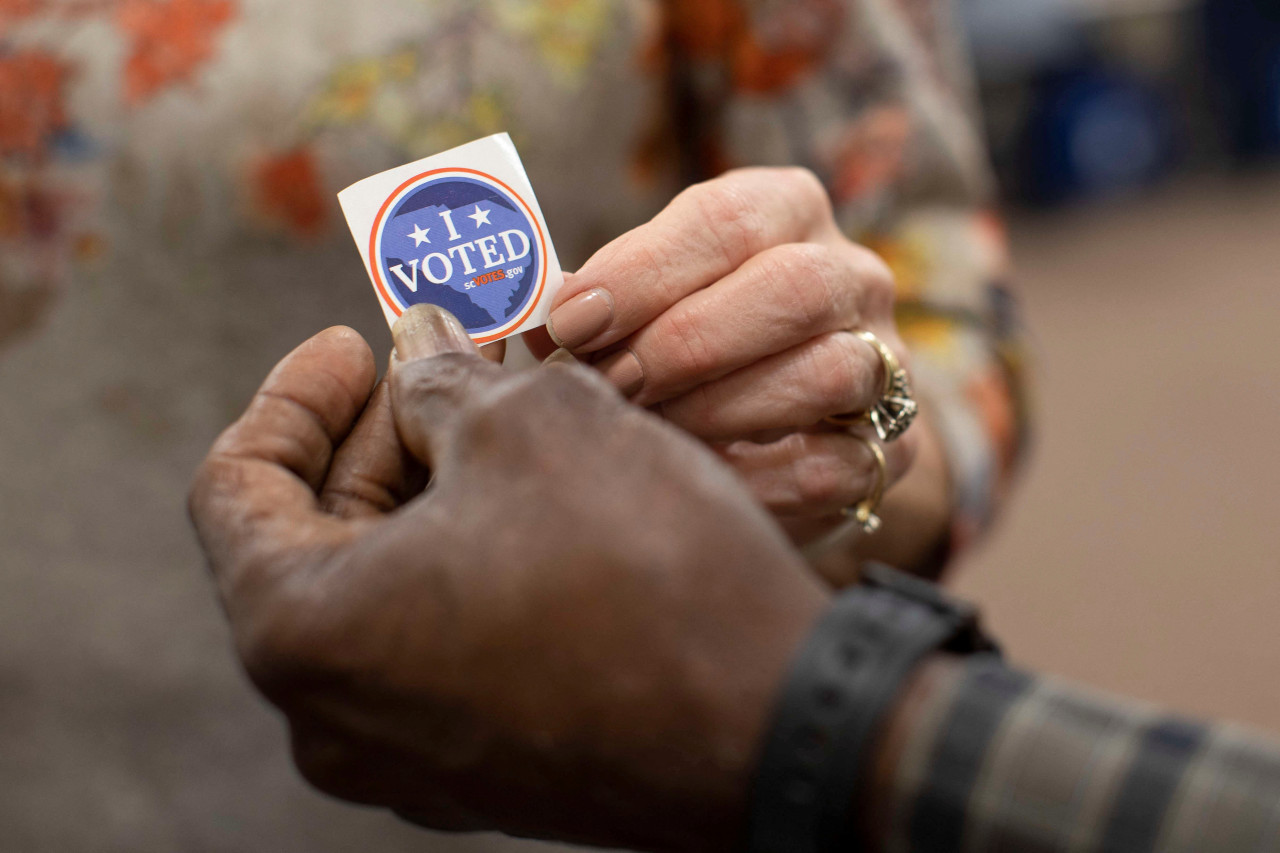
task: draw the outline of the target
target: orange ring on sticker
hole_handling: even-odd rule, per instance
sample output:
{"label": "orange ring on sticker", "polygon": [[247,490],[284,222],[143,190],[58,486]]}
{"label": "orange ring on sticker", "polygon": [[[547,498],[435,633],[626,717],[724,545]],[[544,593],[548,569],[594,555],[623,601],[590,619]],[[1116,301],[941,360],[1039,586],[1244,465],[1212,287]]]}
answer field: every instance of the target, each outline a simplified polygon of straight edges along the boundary
{"label": "orange ring on sticker", "polygon": [[492,331],[473,337],[474,343],[481,345],[500,340],[525,323],[541,302],[548,273],[548,264],[546,238],[538,216],[522,196],[501,180],[480,170],[458,167],[451,167],[427,171],[419,174],[401,184],[385,201],[374,220],[369,246],[369,263],[371,276],[380,299],[398,318],[404,310],[390,292],[381,274],[381,232],[388,213],[410,191],[418,184],[436,177],[453,174],[478,178],[483,182],[490,182],[500,188],[520,205],[525,215],[536,231],[539,254],[539,276],[524,311],[515,319]]}

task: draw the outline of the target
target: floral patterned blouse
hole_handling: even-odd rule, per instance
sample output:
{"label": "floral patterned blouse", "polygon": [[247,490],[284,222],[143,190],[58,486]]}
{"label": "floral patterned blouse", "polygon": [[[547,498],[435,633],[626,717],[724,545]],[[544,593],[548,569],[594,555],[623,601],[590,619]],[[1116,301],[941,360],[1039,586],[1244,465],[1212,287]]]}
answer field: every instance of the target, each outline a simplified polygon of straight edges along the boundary
{"label": "floral patterned blouse", "polygon": [[801,164],[824,178],[848,235],[879,250],[898,274],[901,328],[912,349],[916,383],[948,441],[955,492],[954,545],[967,543],[990,516],[1007,483],[1024,435],[1021,351],[1000,223],[993,213],[982,143],[973,126],[964,56],[944,0],[379,0],[0,0],[0,343],[54,311],[70,280],[121,273],[109,260],[125,253],[171,275],[197,270],[205,286],[229,286],[229,277],[308,263],[322,246],[350,247],[333,194],[361,177],[500,130],[509,131],[520,148],[565,264],[572,269],[600,245],[656,213],[682,186],[738,165]]}

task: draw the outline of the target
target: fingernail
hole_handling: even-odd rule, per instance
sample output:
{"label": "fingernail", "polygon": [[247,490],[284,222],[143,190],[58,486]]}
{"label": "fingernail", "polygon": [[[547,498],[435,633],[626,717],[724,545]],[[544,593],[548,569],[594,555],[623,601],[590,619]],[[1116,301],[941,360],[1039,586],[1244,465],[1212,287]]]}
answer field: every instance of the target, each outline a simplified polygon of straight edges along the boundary
{"label": "fingernail", "polygon": [[465,329],[453,315],[444,309],[430,304],[416,304],[406,310],[396,322],[392,330],[396,357],[402,362],[409,362],[450,352],[475,353],[476,349]]}
{"label": "fingernail", "polygon": [[564,364],[571,365],[579,363],[578,359],[568,350],[564,348],[560,348],[555,351],[541,363],[545,366],[556,364]]}
{"label": "fingernail", "polygon": [[547,327],[550,336],[558,346],[572,350],[586,344],[606,330],[613,322],[614,306],[611,294],[603,288],[595,288],[571,299],[551,313]]}
{"label": "fingernail", "polygon": [[597,367],[604,376],[608,380],[626,397],[630,398],[639,392],[644,384],[644,375],[643,368],[639,360],[631,350],[625,350],[614,355],[598,364]]}

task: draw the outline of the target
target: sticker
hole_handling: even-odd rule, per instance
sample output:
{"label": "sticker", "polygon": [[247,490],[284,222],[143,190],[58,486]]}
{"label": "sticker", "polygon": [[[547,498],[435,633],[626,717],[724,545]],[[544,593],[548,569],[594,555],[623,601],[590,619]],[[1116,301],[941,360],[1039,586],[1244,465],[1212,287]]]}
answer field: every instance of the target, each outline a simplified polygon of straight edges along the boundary
{"label": "sticker", "polygon": [[413,304],[432,302],[457,316],[477,344],[489,343],[545,325],[550,303],[564,280],[542,213],[513,143],[505,132],[368,178],[342,191],[338,197],[389,325]]}

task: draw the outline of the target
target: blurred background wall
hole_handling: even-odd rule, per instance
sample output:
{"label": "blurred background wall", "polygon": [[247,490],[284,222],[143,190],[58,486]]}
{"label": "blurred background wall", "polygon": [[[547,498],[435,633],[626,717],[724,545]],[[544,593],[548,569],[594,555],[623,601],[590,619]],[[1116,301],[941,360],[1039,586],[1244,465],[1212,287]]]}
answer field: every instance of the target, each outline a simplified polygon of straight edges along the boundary
{"label": "blurred background wall", "polygon": [[1222,715],[1280,731],[1279,526],[1274,523],[1280,456],[1274,444],[1280,422],[1280,179],[1273,167],[1280,145],[1280,6],[1249,0],[971,0],[961,4],[971,31],[992,151],[1010,207],[1013,242],[1028,318],[1039,343],[1039,435],[1023,487],[996,533],[958,577],[958,589],[980,600],[1018,659],[1030,665],[1200,714]]}
{"label": "blurred background wall", "polygon": [[[1280,62],[1275,5],[1247,0],[963,0],[978,62],[986,123],[1006,196],[1028,318],[1038,340],[1038,437],[1019,494],[986,545],[969,556],[955,578],[957,590],[980,601],[1017,662],[1196,713],[1232,718],[1280,732],[1280,574],[1277,570],[1280,400],[1280,169]],[[105,290],[87,284],[52,312],[46,333],[9,347],[0,361],[0,851],[369,851],[526,849],[521,843],[487,839],[442,840],[401,826],[387,817],[323,800],[296,779],[278,721],[253,694],[236,668],[182,508],[188,476],[214,435],[237,411],[265,370],[295,342],[339,316],[352,316],[380,352],[387,348],[386,330],[363,289],[312,283],[318,299],[301,306],[287,297],[291,283],[264,289],[247,280],[236,293]],[[358,263],[341,243],[333,249],[332,268],[360,278]],[[140,359],[155,367],[145,379],[127,372]]]}

